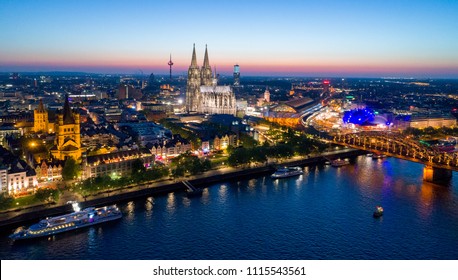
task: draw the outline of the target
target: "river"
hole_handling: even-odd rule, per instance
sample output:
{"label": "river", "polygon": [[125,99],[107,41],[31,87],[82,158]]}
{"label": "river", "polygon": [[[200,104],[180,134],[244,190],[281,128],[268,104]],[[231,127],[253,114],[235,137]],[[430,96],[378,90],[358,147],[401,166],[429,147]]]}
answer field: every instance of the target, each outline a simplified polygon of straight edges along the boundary
{"label": "river", "polygon": [[[179,192],[133,201],[119,205],[124,215],[121,220],[61,234],[49,238],[13,243],[7,237],[10,232],[2,232],[0,238],[0,259],[210,259],[425,259],[458,259],[458,175],[455,171],[452,179],[446,186],[422,182],[423,165],[393,158],[375,160],[361,155],[349,165],[338,168],[323,165],[304,167],[304,174],[296,177],[274,180],[267,176],[238,181],[218,183],[206,188],[201,197],[187,198],[184,193]],[[371,216],[376,205],[382,205],[385,210],[384,215],[377,219]]]}

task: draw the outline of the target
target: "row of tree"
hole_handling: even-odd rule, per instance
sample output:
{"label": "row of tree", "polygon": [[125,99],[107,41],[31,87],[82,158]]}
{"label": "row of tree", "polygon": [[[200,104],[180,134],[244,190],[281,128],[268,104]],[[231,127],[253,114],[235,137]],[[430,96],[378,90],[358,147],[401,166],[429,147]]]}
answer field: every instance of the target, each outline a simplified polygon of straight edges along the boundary
{"label": "row of tree", "polygon": [[169,175],[169,170],[167,167],[160,165],[156,165],[151,168],[147,170],[140,159],[133,161],[132,168],[132,172],[131,176],[125,176],[118,178],[113,178],[107,175],[103,176],[99,176],[95,178],[90,178],[82,182],[79,191],[82,195],[86,195],[102,191],[121,188],[147,182],[156,180],[165,177]]}
{"label": "row of tree", "polygon": [[[59,199],[60,193],[60,191],[56,189],[50,188],[40,188],[33,194],[33,198],[27,200],[28,202],[26,203],[45,202],[55,202]],[[4,194],[0,194],[0,210],[5,210],[11,208],[15,206],[15,199],[11,196]]]}
{"label": "row of tree", "polygon": [[291,129],[285,129],[282,133],[282,141],[278,144],[271,146],[266,142],[261,146],[241,147],[236,148],[230,147],[227,150],[229,154],[228,160],[228,164],[232,166],[241,166],[251,163],[263,163],[267,162],[268,158],[280,159],[285,158],[289,158],[295,155],[307,155],[313,152],[321,152],[328,146],[320,141],[301,132],[295,131]]}
{"label": "row of tree", "polygon": [[175,177],[179,177],[183,176],[187,174],[193,175],[201,173],[210,170],[212,166],[210,161],[207,159],[201,159],[193,155],[188,152],[177,157],[172,160],[171,165],[172,175]]}
{"label": "row of tree", "polygon": [[448,135],[452,135],[453,136],[458,135],[458,127],[448,127],[434,128],[430,126],[423,129],[409,127],[402,132],[403,135],[409,135],[420,138],[423,137],[439,137]]}

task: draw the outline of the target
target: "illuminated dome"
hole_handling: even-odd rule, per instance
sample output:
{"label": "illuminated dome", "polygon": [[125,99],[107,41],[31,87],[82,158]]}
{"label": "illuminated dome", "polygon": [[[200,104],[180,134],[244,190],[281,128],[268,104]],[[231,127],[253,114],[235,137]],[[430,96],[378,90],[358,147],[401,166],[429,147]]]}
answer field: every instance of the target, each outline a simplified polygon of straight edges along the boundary
{"label": "illuminated dome", "polygon": [[346,111],[344,114],[343,119],[343,123],[348,124],[350,123],[358,125],[369,125],[373,124],[375,115],[373,110],[367,109],[356,109],[354,110]]}

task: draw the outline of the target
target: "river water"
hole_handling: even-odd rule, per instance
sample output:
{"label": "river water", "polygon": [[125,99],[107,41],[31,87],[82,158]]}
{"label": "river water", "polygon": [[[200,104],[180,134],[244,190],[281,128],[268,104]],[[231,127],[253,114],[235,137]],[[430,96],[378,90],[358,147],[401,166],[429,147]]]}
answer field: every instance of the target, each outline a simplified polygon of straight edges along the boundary
{"label": "river water", "polygon": [[[240,181],[215,184],[204,190],[202,197],[187,198],[183,193],[179,192],[133,201],[119,205],[125,216],[120,220],[61,234],[50,238],[14,243],[7,239],[8,232],[3,232],[0,237],[0,259],[243,259],[458,259],[458,175],[455,171],[452,179],[447,185],[438,185],[422,182],[423,165],[393,158],[375,160],[361,155],[349,165],[338,168],[327,166],[305,166],[303,175],[286,179],[272,180],[269,175]],[[371,216],[376,205],[382,205],[386,211],[378,220]]]}

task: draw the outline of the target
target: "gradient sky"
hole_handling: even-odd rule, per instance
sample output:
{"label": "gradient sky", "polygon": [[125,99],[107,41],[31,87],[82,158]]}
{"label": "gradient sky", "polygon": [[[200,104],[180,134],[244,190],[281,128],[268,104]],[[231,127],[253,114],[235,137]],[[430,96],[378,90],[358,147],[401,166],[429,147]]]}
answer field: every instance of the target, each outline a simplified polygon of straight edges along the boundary
{"label": "gradient sky", "polygon": [[205,44],[208,44],[210,62],[220,73],[229,74],[234,64],[239,63],[242,75],[346,76],[373,77],[385,76],[458,78],[458,0],[405,1],[377,0],[353,1],[334,0],[296,1],[289,0],[265,1],[234,0],[228,1],[190,1],[150,0],[146,1],[48,0],[0,0],[0,71],[83,71],[101,73],[150,73],[161,74],[168,73],[167,63],[171,52],[175,74],[184,74],[190,63],[193,43],[196,44],[198,63],[202,64]]}

